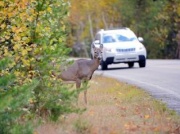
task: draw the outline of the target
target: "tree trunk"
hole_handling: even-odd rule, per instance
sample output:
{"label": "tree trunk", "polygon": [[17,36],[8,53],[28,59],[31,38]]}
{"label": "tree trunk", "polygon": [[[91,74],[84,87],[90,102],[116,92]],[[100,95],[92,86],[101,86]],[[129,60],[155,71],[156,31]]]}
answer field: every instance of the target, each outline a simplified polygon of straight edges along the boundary
{"label": "tree trunk", "polygon": [[90,33],[92,41],[94,40],[94,36],[92,23],[91,15],[89,14],[88,13],[88,18],[90,29]]}
{"label": "tree trunk", "polygon": [[102,19],[106,30],[108,28],[107,23],[105,17],[104,12],[102,12]]}
{"label": "tree trunk", "polygon": [[82,42],[81,43],[84,51],[85,57],[90,57],[88,52],[87,49],[85,42],[84,41]]}
{"label": "tree trunk", "polygon": [[180,31],[178,31],[178,34],[176,36],[178,47],[177,45],[176,56],[179,60],[180,58]]}

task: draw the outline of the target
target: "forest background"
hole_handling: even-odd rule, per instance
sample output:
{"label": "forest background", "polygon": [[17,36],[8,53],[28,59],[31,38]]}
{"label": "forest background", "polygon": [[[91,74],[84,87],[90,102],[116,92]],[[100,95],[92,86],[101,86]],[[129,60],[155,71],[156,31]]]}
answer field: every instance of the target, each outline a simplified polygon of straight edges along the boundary
{"label": "forest background", "polygon": [[144,44],[147,49],[148,54],[148,58],[180,59],[180,0],[92,0],[1,0],[0,3],[0,134],[15,133],[32,133],[34,128],[38,124],[50,119],[55,121],[64,114],[83,111],[73,103],[80,91],[86,89],[87,87],[78,90],[78,92],[69,90],[68,86],[63,84],[60,80],[55,77],[52,72],[59,74],[59,67],[69,64],[66,60],[68,56],[89,57],[91,43],[94,38],[94,34],[100,29],[104,29],[124,27],[129,27],[139,36],[144,37]]}
{"label": "forest background", "polygon": [[136,35],[144,38],[144,44],[147,49],[148,54],[148,58],[154,59],[158,58],[165,59],[174,59],[176,58],[180,59],[180,2],[177,0],[85,0],[87,1],[79,0],[71,0],[71,4],[69,20],[70,25],[71,29],[67,45],[73,48],[73,55],[89,57],[89,48],[92,41],[96,32],[101,29],[108,29],[124,27],[128,27],[134,31]]}

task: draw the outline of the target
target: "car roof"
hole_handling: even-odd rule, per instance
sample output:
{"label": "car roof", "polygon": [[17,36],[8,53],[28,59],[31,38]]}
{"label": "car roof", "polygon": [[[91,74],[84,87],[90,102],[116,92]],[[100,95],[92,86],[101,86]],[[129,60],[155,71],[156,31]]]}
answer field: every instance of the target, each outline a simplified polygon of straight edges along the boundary
{"label": "car roof", "polygon": [[111,29],[113,30],[109,29],[111,30],[107,29],[109,30],[104,30],[102,29],[97,33],[102,34],[104,35],[105,34],[111,34],[109,35],[116,33],[120,33],[124,35],[135,36],[136,37],[135,33],[131,30],[128,28],[122,28],[118,29]]}
{"label": "car roof", "polygon": [[112,29],[108,29],[106,30],[102,29],[97,33],[113,33],[120,32],[121,30],[121,32],[125,31],[129,31],[132,32],[130,29],[125,27],[125,28]]}

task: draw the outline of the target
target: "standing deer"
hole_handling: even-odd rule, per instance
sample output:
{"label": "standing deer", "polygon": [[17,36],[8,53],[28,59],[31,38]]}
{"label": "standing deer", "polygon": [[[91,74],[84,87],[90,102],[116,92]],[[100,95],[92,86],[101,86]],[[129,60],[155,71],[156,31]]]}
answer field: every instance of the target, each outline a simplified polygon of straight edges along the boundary
{"label": "standing deer", "polygon": [[[94,58],[90,60],[84,59],[80,59],[76,61],[64,71],[62,71],[58,78],[60,78],[64,81],[74,81],[76,84],[76,88],[80,88],[81,84],[83,81],[86,82],[90,80],[94,72],[98,67],[102,58],[102,53],[103,45],[99,45],[101,46],[98,48],[93,45],[94,53]],[[87,105],[87,98],[86,93],[87,95],[87,90],[85,90],[84,93],[84,100]]]}

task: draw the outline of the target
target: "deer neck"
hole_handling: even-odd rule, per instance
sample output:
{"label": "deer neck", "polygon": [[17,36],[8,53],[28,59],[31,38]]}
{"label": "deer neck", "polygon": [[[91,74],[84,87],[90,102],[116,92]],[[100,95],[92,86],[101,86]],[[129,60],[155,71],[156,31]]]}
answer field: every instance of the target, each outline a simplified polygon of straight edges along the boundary
{"label": "deer neck", "polygon": [[92,71],[95,71],[98,67],[100,63],[100,60],[98,59],[92,59],[91,62],[91,66],[90,64]]}

